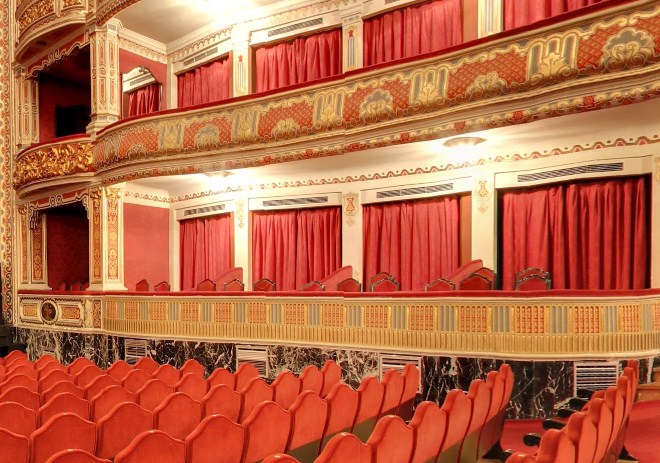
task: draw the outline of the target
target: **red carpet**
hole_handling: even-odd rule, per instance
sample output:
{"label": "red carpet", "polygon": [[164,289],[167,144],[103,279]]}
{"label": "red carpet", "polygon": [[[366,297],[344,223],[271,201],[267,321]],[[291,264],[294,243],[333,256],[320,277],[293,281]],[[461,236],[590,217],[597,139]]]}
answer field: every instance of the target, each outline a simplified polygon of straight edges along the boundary
{"label": "red carpet", "polygon": [[[660,462],[660,414],[660,401],[648,401],[634,404],[626,436],[626,447],[632,455],[638,458],[639,463],[656,463]],[[504,449],[511,449],[528,453],[534,453],[534,448],[527,447],[522,443],[522,438],[525,434],[530,432],[542,434],[541,420],[506,420],[501,442]]]}

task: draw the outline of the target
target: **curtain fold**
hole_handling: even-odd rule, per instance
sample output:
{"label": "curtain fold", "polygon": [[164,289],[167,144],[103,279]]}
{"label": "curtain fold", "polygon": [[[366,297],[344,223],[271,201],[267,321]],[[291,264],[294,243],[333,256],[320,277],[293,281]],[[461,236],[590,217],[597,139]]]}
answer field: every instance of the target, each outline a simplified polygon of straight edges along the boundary
{"label": "curtain fold", "polygon": [[504,0],[504,30],[508,30],[529,25],[535,22],[588,6],[604,2],[609,0]]}
{"label": "curtain fold", "polygon": [[648,286],[649,219],[648,186],[645,176],[592,182],[557,185],[526,191],[504,193],[502,198],[502,284],[505,290],[513,290],[516,273],[529,267],[538,267],[550,272],[553,289],[619,290],[642,289]]}
{"label": "curtain fold", "polygon": [[180,222],[180,287],[183,291],[196,288],[197,284],[206,279],[214,279],[232,266],[232,241],[233,219],[231,213],[186,220]]}
{"label": "curtain fold", "polygon": [[401,290],[422,290],[427,283],[449,274],[460,266],[460,235],[459,198],[454,195],[427,200],[411,201],[365,205],[363,209],[363,280],[367,286],[371,277],[380,272],[389,272],[401,283]]}
{"label": "curtain fold", "polygon": [[179,108],[222,100],[230,98],[231,94],[230,88],[232,67],[230,57],[226,57],[198,67],[197,67],[177,76],[177,99]]}
{"label": "curtain fold", "polygon": [[378,64],[440,50],[462,43],[463,39],[462,30],[462,13],[460,0],[435,0],[424,4],[406,7],[391,11],[364,21],[363,38],[363,61],[365,66]]}
{"label": "curtain fold", "polygon": [[161,85],[158,83],[154,83],[136,90],[129,93],[128,117],[137,116],[145,114],[149,114],[160,110],[161,94]]}
{"label": "curtain fold", "polygon": [[321,280],[341,266],[341,212],[339,207],[302,210],[267,212],[258,211],[253,213],[252,244],[252,254],[253,282],[263,278],[268,278],[276,282],[278,290],[292,290],[299,289],[310,280]]}
{"label": "curtain fold", "polygon": [[342,70],[342,37],[340,28],[330,31],[318,33],[310,36],[297,38],[292,42],[287,42],[258,48],[255,53],[255,57],[257,84],[257,93],[311,81],[340,74]]}

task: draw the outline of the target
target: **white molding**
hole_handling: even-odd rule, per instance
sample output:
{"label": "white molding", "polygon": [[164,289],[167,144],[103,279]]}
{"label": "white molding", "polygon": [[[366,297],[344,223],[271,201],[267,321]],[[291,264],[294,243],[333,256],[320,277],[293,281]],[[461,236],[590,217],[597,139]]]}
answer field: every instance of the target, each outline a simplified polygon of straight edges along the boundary
{"label": "white molding", "polygon": [[[150,38],[128,29],[122,27],[119,31],[120,48],[158,62],[167,63],[167,49],[166,45],[162,43]],[[146,54],[140,54],[139,50],[132,50],[126,47],[122,47],[122,41],[128,42],[130,43],[146,49],[157,56],[146,56]],[[158,56],[161,59],[153,59]]]}
{"label": "white molding", "polygon": [[503,31],[503,0],[478,0],[478,37],[480,38],[495,34]]}

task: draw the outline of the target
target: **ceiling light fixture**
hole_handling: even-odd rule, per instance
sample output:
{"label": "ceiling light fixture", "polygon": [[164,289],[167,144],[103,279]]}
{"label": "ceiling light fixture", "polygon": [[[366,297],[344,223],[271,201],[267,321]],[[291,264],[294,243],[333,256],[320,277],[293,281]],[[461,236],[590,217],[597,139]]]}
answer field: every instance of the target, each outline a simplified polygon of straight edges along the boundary
{"label": "ceiling light fixture", "polygon": [[462,148],[475,146],[482,143],[486,141],[486,139],[479,137],[460,136],[462,137],[455,137],[444,141],[443,146],[450,148]]}

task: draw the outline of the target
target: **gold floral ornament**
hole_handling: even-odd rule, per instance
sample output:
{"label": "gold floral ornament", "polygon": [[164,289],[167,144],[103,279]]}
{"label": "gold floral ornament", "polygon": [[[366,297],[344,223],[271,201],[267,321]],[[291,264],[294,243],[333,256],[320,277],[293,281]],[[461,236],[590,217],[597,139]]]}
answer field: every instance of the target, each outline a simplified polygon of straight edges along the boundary
{"label": "gold floral ornament", "polygon": [[273,128],[271,132],[272,139],[279,140],[288,139],[296,137],[301,129],[300,125],[296,121],[291,118],[287,118],[279,121],[277,123]]}
{"label": "gold floral ornament", "polygon": [[14,175],[14,188],[20,188],[35,181],[93,171],[92,143],[69,143],[44,147],[25,154],[17,160]]}
{"label": "gold floral ornament", "polygon": [[634,29],[629,27],[622,30],[616,35],[610,38],[603,48],[603,54],[600,61],[601,64],[607,71],[612,72],[643,67],[654,55],[654,40],[647,32]]}
{"label": "gold floral ornament", "polygon": [[390,119],[393,114],[394,105],[392,96],[388,90],[377,89],[365,98],[360,107],[360,117],[368,122],[382,121]]}
{"label": "gold floral ornament", "polygon": [[504,93],[507,85],[506,81],[502,78],[499,75],[496,71],[492,71],[476,77],[472,84],[467,89],[467,93],[470,99],[476,100],[498,96]]}

